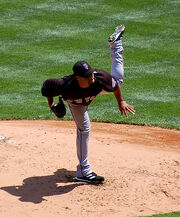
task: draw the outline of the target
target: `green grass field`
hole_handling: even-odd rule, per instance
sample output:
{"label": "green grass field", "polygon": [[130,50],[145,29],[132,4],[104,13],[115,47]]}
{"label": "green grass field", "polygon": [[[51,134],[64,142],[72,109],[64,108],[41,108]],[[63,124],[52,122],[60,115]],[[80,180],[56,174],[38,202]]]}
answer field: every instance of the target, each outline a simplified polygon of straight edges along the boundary
{"label": "green grass field", "polygon": [[[173,213],[163,214],[155,215],[149,216],[145,216],[148,217],[180,217],[180,212],[171,212]],[[144,216],[139,216],[142,217]]]}
{"label": "green grass field", "polygon": [[[83,0],[70,0],[66,1],[50,0],[0,0],[0,80],[0,119],[57,119],[50,112],[45,98],[41,96],[40,88],[43,82],[48,78],[59,77],[72,73],[72,67],[75,62],[79,60],[86,60],[95,68],[103,68],[110,73],[111,62],[107,40],[108,36],[114,31],[114,27],[122,23],[126,25],[126,31],[123,38],[125,73],[125,83],[122,89],[123,96],[130,104],[134,105],[136,112],[135,116],[129,115],[129,119],[120,116],[115,98],[112,94],[97,97],[89,107],[89,113],[91,120],[96,121],[123,123],[157,126],[180,129],[180,71],[179,62],[180,56],[179,43],[180,27],[179,22],[180,0],[120,0],[91,0],[87,1]],[[161,215],[155,215],[158,217],[176,217],[180,216],[180,212]],[[71,119],[69,111],[64,119]]]}
{"label": "green grass field", "polygon": [[[179,5],[180,1],[158,0],[136,0],[122,1],[92,0],[88,1],[82,0],[77,1],[75,0],[61,1],[55,0],[34,0],[30,1],[26,0],[0,0],[0,10],[1,14],[0,25],[0,78],[0,119],[56,119],[49,111],[45,98],[41,97],[40,88],[45,79],[55,77],[59,77],[72,73],[72,65],[79,60],[86,60],[95,68],[102,68],[110,72],[111,60],[109,54],[109,46],[107,42],[108,36],[114,31],[114,27],[122,23],[126,25],[126,31],[123,38],[125,73],[125,83],[122,89],[123,96],[130,104],[134,105],[137,112],[135,116],[130,115],[128,120],[120,115],[114,95],[103,96],[97,97],[89,108],[90,120],[98,121],[135,124],[142,125],[149,125],[180,129],[180,99],[179,46]],[[69,111],[65,119],[71,119]]]}

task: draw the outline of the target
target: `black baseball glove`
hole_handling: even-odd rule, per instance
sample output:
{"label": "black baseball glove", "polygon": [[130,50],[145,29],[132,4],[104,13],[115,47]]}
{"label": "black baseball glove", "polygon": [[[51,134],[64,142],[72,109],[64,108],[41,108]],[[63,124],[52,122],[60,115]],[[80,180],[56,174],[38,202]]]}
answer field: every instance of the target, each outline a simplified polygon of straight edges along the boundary
{"label": "black baseball glove", "polygon": [[59,96],[59,102],[51,107],[51,111],[59,118],[63,118],[66,114],[66,109],[64,103],[61,96],[60,98]]}

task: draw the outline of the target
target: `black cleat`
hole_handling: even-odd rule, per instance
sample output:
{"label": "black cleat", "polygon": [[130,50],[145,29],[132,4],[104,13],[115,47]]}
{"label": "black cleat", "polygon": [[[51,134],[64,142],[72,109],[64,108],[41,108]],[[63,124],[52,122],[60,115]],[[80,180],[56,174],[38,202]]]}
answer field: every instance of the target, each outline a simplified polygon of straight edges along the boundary
{"label": "black cleat", "polygon": [[112,43],[120,39],[122,36],[125,30],[125,26],[123,25],[119,25],[121,26],[117,26],[115,29],[114,33],[108,38],[108,42],[112,42]]}
{"label": "black cleat", "polygon": [[85,182],[93,184],[99,184],[103,182],[104,181],[104,177],[100,176],[99,176],[95,173],[93,172],[85,176],[81,177],[76,177],[76,180],[81,182]]}

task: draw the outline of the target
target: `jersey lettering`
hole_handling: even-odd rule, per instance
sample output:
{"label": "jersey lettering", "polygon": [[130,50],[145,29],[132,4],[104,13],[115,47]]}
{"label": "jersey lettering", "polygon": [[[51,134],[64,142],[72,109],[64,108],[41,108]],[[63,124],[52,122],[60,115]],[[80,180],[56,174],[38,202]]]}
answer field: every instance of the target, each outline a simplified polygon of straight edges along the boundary
{"label": "jersey lettering", "polygon": [[85,100],[87,102],[92,101],[95,97],[96,96],[92,96],[90,97],[86,97]]}
{"label": "jersey lettering", "polygon": [[80,99],[75,99],[74,102],[77,103],[82,103],[82,98]]}
{"label": "jersey lettering", "polygon": [[[82,104],[83,100],[82,98],[78,99],[67,99],[66,101],[70,103]],[[84,99],[86,103],[87,103],[91,101],[97,97],[95,96],[90,96],[92,97],[87,97]]]}

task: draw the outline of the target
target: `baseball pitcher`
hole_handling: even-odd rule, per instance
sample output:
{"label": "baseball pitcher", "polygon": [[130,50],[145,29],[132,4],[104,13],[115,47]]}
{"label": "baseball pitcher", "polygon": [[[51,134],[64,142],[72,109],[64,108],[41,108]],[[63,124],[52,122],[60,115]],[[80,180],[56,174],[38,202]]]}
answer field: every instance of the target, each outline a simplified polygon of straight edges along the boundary
{"label": "baseball pitcher", "polygon": [[[75,122],[77,127],[77,137],[76,141],[77,149],[77,154],[79,162],[77,169],[77,175],[76,180],[79,181],[91,183],[101,183],[104,181],[104,177],[97,175],[91,168],[88,158],[89,141],[90,127],[90,121],[88,113],[88,107],[92,100],[103,91],[109,92],[113,92],[118,104],[122,116],[123,114],[128,118],[127,112],[129,112],[132,114],[135,114],[135,111],[133,107],[125,102],[121,94],[121,90],[120,88],[123,82],[124,75],[123,60],[123,50],[122,43],[121,39],[125,29],[124,25],[119,25],[115,30],[115,31],[108,39],[110,45],[111,51],[112,64],[111,69],[111,76],[107,71],[92,68],[86,61],[79,61],[74,64],[73,69],[73,74],[60,78],[55,78],[49,79],[44,82],[41,90],[43,96],[47,97],[48,103],[51,110],[56,116],[60,118],[65,115],[65,107],[63,103],[62,98],[68,103],[68,107]],[[54,104],[54,97],[60,96],[60,100],[58,104]]]}

